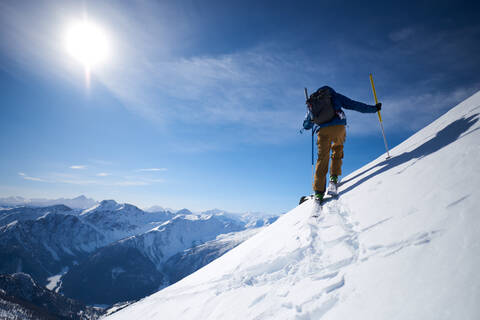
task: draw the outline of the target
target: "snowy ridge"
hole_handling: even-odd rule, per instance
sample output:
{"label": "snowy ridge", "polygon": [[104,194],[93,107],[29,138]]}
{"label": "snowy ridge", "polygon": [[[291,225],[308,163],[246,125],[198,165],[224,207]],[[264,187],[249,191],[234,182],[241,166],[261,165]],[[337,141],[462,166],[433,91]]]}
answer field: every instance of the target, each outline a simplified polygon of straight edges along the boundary
{"label": "snowy ridge", "polygon": [[91,207],[95,205],[96,201],[90,198],[87,198],[83,195],[82,195],[72,199],[61,198],[59,199],[27,199],[19,196],[13,197],[0,198],[0,207],[12,207],[23,206],[44,207],[58,205],[62,204],[71,208],[76,209],[83,209]]}
{"label": "snowy ridge", "polygon": [[48,214],[72,214],[75,212],[71,209],[63,205],[53,205],[55,206],[43,207],[40,208],[22,207],[6,209],[0,209],[0,227],[14,222],[30,220],[34,220],[39,218],[44,217]]}
{"label": "snowy ridge", "polygon": [[276,222],[226,254],[182,280],[112,315],[106,319],[234,319],[480,319],[480,273],[480,237],[478,233],[480,196],[480,171],[477,166],[480,155],[480,93],[477,93],[392,150],[392,158],[386,161],[384,155],[343,179],[338,200],[327,198],[318,219],[310,217],[320,209],[310,200],[279,218]]}
{"label": "snowy ridge", "polygon": [[103,200],[98,204],[91,208],[84,210],[79,216],[83,221],[100,232],[112,243],[118,240],[143,233],[163,223],[166,216],[159,213],[152,213],[146,212],[133,205],[127,204],[122,204],[118,203],[113,200]]}
{"label": "snowy ridge", "polygon": [[220,234],[244,230],[244,225],[230,223],[228,225],[212,216],[204,216],[200,217],[191,215],[185,216],[178,216],[147,232],[121,240],[117,245],[121,245],[138,249],[144,256],[149,258],[154,263],[156,267],[160,269],[162,264],[169,258],[177,253],[216,238]]}

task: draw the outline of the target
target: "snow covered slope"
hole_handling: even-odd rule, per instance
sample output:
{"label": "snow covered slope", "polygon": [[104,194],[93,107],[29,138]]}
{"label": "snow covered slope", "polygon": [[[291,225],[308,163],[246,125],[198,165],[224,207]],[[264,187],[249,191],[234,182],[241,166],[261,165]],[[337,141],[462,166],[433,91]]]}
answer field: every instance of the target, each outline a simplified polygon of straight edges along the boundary
{"label": "snow covered slope", "polygon": [[480,191],[480,127],[480,91],[462,103],[391,151],[392,158],[388,160],[383,156],[343,179],[339,200],[328,199],[321,209],[321,216],[317,219],[310,217],[319,208],[310,200],[279,218],[276,222],[223,256],[177,283],[122,310],[106,319],[355,319],[480,319]]}

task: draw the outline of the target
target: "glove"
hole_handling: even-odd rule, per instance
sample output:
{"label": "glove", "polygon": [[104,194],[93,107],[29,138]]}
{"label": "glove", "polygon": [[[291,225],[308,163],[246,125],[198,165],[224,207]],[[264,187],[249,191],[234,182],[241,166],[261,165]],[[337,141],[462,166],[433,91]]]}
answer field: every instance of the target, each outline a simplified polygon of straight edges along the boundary
{"label": "glove", "polygon": [[380,111],[382,106],[382,103],[378,103],[374,106],[377,108],[377,111]]}
{"label": "glove", "polygon": [[309,119],[305,119],[303,123],[303,128],[306,130],[311,130],[314,125],[314,123]]}

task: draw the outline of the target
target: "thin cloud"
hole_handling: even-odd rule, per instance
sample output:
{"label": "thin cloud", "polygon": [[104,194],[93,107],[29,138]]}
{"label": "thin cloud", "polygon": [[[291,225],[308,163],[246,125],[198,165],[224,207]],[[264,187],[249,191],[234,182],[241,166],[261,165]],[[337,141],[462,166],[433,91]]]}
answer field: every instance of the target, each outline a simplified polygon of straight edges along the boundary
{"label": "thin cloud", "polygon": [[[382,109],[381,113],[387,136],[389,133],[398,132],[414,132],[419,130],[424,127],[450,109],[476,92],[480,87],[480,83],[475,86],[453,88],[449,92],[435,91],[419,93],[414,90],[407,92],[403,95],[391,95],[382,100]],[[376,114],[361,114],[357,112],[346,110],[349,127],[349,132],[356,135],[365,135],[380,134],[380,125]]]}
{"label": "thin cloud", "polygon": [[[392,126],[396,130],[408,129],[411,131],[416,131],[422,128],[440,116],[444,113],[475,93],[480,87],[480,83],[475,86],[454,88],[450,91],[446,92],[438,91],[428,92],[420,94],[410,94],[402,97],[386,99],[385,104],[386,108],[382,115],[386,121],[390,122]],[[414,115],[410,117],[406,117],[407,114]]]}
{"label": "thin cloud", "polygon": [[[279,144],[295,138],[295,133],[300,129],[303,116],[303,87],[317,88],[325,82],[331,82],[341,93],[344,87],[361,87],[348,80],[337,80],[349,77],[357,78],[356,72],[365,72],[357,65],[375,66],[385,74],[394,75],[412,67],[409,59],[399,59],[399,57],[427,57],[429,65],[434,62],[450,71],[474,69],[478,64],[469,57],[474,48],[470,41],[479,35],[479,27],[442,32],[428,30],[413,25],[385,34],[394,43],[380,50],[350,41],[338,40],[340,44],[333,43],[332,50],[311,49],[316,55],[280,44],[270,43],[228,54],[212,56],[183,56],[168,52],[170,46],[179,51],[178,38],[188,38],[189,26],[185,19],[178,19],[179,26],[174,30],[166,27],[164,19],[157,19],[162,4],[144,4],[143,9],[127,8],[115,2],[95,5],[95,12],[88,12],[112,28],[116,54],[110,63],[100,70],[95,70],[95,75],[128,110],[158,124],[159,129],[177,136],[179,131],[170,129],[202,126],[212,132],[232,130],[236,143]],[[0,4],[1,47],[20,65],[49,77],[53,75],[72,81],[72,65],[59,63],[57,57],[64,55],[57,27],[69,19],[64,12],[74,12],[79,5],[69,0],[60,11],[57,1],[45,1],[43,6]],[[200,151],[228,148],[230,141],[222,136],[193,138],[181,137],[182,143],[172,138],[171,148]],[[417,88],[416,96],[426,96],[436,88],[445,88],[445,82],[438,81],[434,86],[421,85],[417,77],[408,85]],[[370,134],[373,130],[369,124],[356,126],[352,120],[354,131]],[[391,100],[392,104],[409,103],[386,93],[382,102]],[[391,91],[397,90],[394,81],[388,81]],[[162,38],[162,47],[150,46]],[[398,115],[406,121],[411,117]],[[27,26],[21,21],[30,21]],[[144,22],[139,26],[139,18]]]}
{"label": "thin cloud", "polygon": [[101,186],[116,187],[116,186],[120,187],[139,186],[144,186],[152,184],[150,183],[152,182],[141,180],[118,181],[103,181],[92,179],[63,179],[55,181],[55,182],[67,184],[80,185],[92,185]]}
{"label": "thin cloud", "polygon": [[87,180],[77,179],[79,180],[73,179],[65,179],[61,180],[57,180],[56,182],[61,183],[79,185],[102,185],[102,182],[95,180]]}
{"label": "thin cloud", "polygon": [[[121,176],[117,175],[113,176],[109,173],[100,173],[93,175],[89,175],[66,173],[54,173],[50,181],[48,182],[57,183],[77,185],[91,185],[107,187],[126,187],[145,186],[164,182],[164,179],[151,179],[140,176]],[[110,176],[110,178],[104,178]]]}
{"label": "thin cloud", "polygon": [[[158,63],[148,60],[132,65],[132,71],[123,69],[121,73],[104,74],[102,79],[110,90],[122,100],[134,111],[162,122],[168,117],[169,120],[192,124],[236,123],[247,127],[268,126],[290,126],[292,104],[301,103],[296,99],[302,95],[301,85],[305,83],[302,79],[293,79],[313,65],[307,61],[303,63],[293,62],[305,58],[286,54],[275,54],[275,47],[258,47],[244,52],[216,57],[195,57]],[[173,103],[177,104],[174,109],[169,106]],[[154,57],[142,57],[147,60]],[[144,72],[138,71],[145,68]]]}
{"label": "thin cloud", "polygon": [[151,184],[145,181],[122,181],[120,182],[116,182],[111,185],[116,186],[123,187],[138,186],[145,186]]}
{"label": "thin cloud", "polygon": [[143,169],[139,169],[136,171],[143,172],[154,172],[167,171],[167,168],[145,168]]}
{"label": "thin cloud", "polygon": [[389,37],[392,41],[397,42],[403,41],[407,39],[413,35],[415,31],[415,29],[411,27],[407,27],[396,31],[389,34]]}
{"label": "thin cloud", "polygon": [[110,176],[112,174],[103,172],[102,173],[98,173],[97,176],[102,177]]}
{"label": "thin cloud", "polygon": [[40,182],[48,182],[45,180],[37,177],[33,177],[29,176],[26,174],[22,172],[17,173],[25,180],[35,181]]}
{"label": "thin cloud", "polygon": [[[160,54],[149,45],[158,40],[159,34],[150,30],[157,30],[163,37],[163,49],[178,42],[178,35],[173,34],[157,16],[149,13],[159,11],[157,5],[151,4],[151,10],[130,10],[126,13],[125,7],[115,4],[104,4],[95,7],[97,18],[107,26],[115,26],[112,31],[117,53],[113,60],[95,72],[95,76],[118,98],[127,109],[158,125],[159,130],[167,130],[173,126],[181,127],[202,125],[212,127],[212,129],[237,126],[241,129],[236,131],[239,142],[283,141],[296,131],[301,121],[292,121],[297,115],[296,105],[302,106],[302,87],[316,77],[325,75],[329,70],[325,63],[318,65],[298,52],[282,53],[276,45],[264,45],[233,54],[184,58],[164,52]],[[11,54],[11,58],[29,70],[36,70],[44,76],[66,77],[71,83],[75,77],[71,77],[73,67],[66,57],[63,62],[54,57],[66,56],[61,44],[58,26],[69,20],[65,12],[77,12],[75,2],[66,2],[64,10],[58,10],[58,2],[47,0],[41,9],[27,4],[20,6],[0,4],[0,18],[3,23],[5,51]],[[138,24],[138,17],[150,26],[147,30]],[[191,144],[196,144],[201,138],[206,143],[210,139],[197,137]],[[213,140],[214,149],[225,142]],[[28,27],[18,21],[30,21]]]}
{"label": "thin cloud", "polygon": [[113,165],[113,162],[104,160],[92,159],[87,160],[92,163],[99,164],[97,165],[102,165],[106,166]]}
{"label": "thin cloud", "polygon": [[85,165],[73,165],[68,168],[72,169],[77,170],[82,170],[87,168],[87,166]]}

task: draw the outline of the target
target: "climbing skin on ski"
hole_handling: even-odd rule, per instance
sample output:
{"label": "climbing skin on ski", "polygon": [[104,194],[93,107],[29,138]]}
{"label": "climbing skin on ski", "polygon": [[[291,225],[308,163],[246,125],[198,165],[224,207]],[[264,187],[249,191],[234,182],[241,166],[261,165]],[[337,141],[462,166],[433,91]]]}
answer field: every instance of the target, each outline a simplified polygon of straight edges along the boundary
{"label": "climbing skin on ski", "polygon": [[337,183],[331,182],[330,182],[328,187],[327,190],[327,194],[331,195],[333,197],[337,197],[338,195],[338,190]]}
{"label": "climbing skin on ski", "polygon": [[329,182],[329,184],[327,190],[327,194],[332,196],[333,197],[337,197],[338,195],[338,189],[339,181],[337,176],[331,176]]}

